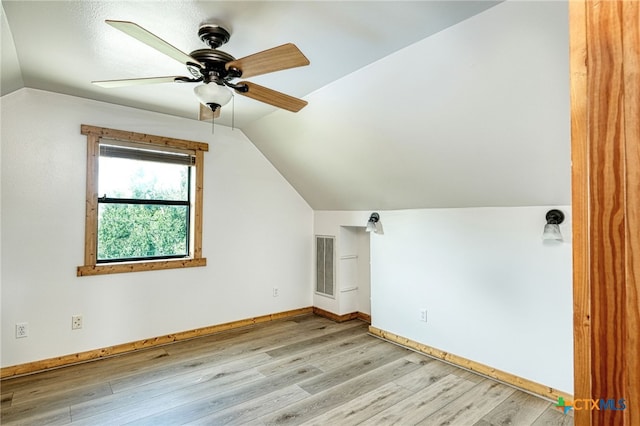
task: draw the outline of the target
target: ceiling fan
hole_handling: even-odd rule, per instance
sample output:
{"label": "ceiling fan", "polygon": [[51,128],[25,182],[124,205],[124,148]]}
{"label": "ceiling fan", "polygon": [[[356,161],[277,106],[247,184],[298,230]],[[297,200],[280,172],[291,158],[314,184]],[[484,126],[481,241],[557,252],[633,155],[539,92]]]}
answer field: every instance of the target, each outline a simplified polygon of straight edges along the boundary
{"label": "ceiling fan", "polygon": [[233,95],[230,89],[239,94],[293,112],[297,112],[307,105],[306,101],[247,81],[233,82],[236,78],[246,78],[286,69],[309,65],[309,61],[294,44],[289,43],[237,59],[217,48],[229,41],[230,33],[221,26],[210,24],[201,25],[197,34],[209,48],[200,49],[187,54],[133,22],[112,20],[105,20],[106,23],[174,59],[185,64],[192,77],[172,76],[96,81],[91,82],[103,88],[108,88],[147,84],[175,82],[184,83],[202,83],[194,88],[194,92],[200,103],[199,120],[207,120],[219,117],[221,108],[230,101]]}

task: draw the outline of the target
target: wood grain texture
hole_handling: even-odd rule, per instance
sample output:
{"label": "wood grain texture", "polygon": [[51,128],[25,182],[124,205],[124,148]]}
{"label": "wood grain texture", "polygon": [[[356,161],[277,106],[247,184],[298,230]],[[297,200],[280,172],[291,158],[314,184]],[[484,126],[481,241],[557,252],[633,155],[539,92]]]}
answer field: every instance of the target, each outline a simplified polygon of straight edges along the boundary
{"label": "wood grain texture", "polygon": [[85,232],[84,265],[95,265],[97,259],[98,209],[98,198],[99,150],[99,136],[90,133],[87,137],[86,166],[86,193]]}
{"label": "wood grain texture", "polygon": [[462,368],[500,381],[548,399],[557,401],[558,397],[562,397],[566,399],[572,399],[572,395],[509,373],[476,362],[411,340],[393,333],[370,326],[368,331],[373,335],[381,338],[418,351],[428,355],[445,361]]}
{"label": "wood grain texture", "polygon": [[[590,5],[587,9],[587,30],[588,50],[587,54],[589,118],[588,135],[590,182],[590,240],[591,316],[592,322],[591,346],[591,397],[622,398],[625,392],[624,378],[625,312],[625,228],[624,195],[624,141],[620,139],[624,133],[624,90],[622,44],[621,2],[613,1]],[[623,416],[615,411],[591,410],[593,425],[624,425]]]}
{"label": "wood grain texture", "polygon": [[561,412],[557,410],[550,406],[531,426],[570,426],[575,424],[581,426],[583,425],[578,422],[577,418],[572,418],[571,416],[565,415]]}
{"label": "wood grain texture", "polygon": [[[610,1],[570,1],[572,122],[574,229],[574,254],[575,358],[576,396],[580,398],[624,398],[628,407],[639,406],[640,378],[638,371],[639,331],[638,267],[640,260],[638,249],[640,234],[638,219],[640,184],[638,147],[640,143],[639,116],[640,95],[639,91],[640,17],[638,2],[614,0]],[[636,410],[628,409],[622,412],[607,410],[576,411],[576,423],[587,425],[637,425],[640,421]],[[582,57],[586,58],[586,66],[580,62]]]}
{"label": "wood grain texture", "polygon": [[406,349],[398,347],[391,347],[387,345],[374,345],[370,348],[358,348],[347,351],[344,358],[340,357],[332,363],[325,363],[319,366],[325,372],[317,377],[300,384],[300,387],[312,395],[314,395],[345,383],[354,378],[359,377],[378,368],[391,363],[404,357],[407,353]]}
{"label": "wood grain texture", "polygon": [[[572,172],[572,202],[573,280],[573,322],[574,344],[574,398],[584,399],[591,398],[591,378],[590,373],[591,357],[591,329],[589,264],[588,260],[589,248],[589,208],[588,201],[589,187],[587,140],[587,74],[586,5],[584,1],[570,1],[569,5],[570,33],[570,85],[571,107],[571,150]],[[590,424],[590,414],[584,410],[575,414],[576,424],[586,425]]]}
{"label": "wood grain texture", "polygon": [[463,426],[467,425],[471,426],[492,410],[496,405],[501,403],[514,393],[515,389],[500,383],[488,379],[471,388],[471,390],[457,398],[420,422],[415,424],[428,426],[435,425],[454,425]]}
{"label": "wood grain texture", "polygon": [[185,424],[192,425],[201,425],[205,426],[229,424],[245,424],[249,423],[256,418],[267,414],[275,410],[280,409],[305,398],[309,395],[297,385],[292,385],[281,389],[230,407],[200,418]]}
{"label": "wood grain texture", "polygon": [[321,316],[329,319],[333,321],[340,322],[349,321],[353,319],[357,318],[357,312],[346,314],[340,315],[314,306],[313,311],[315,315]]}
{"label": "wood grain texture", "polygon": [[371,324],[371,316],[368,314],[360,312],[354,312],[346,314],[339,315],[314,306],[314,314],[330,319],[334,321],[339,322],[349,321],[354,319],[358,319],[367,323]]}
{"label": "wood grain texture", "polygon": [[206,258],[194,258],[192,259],[162,260],[156,261],[147,261],[111,264],[86,265],[77,267],[77,277],[134,272],[156,271],[171,269],[195,267],[203,267],[207,265]]}
{"label": "wood grain texture", "polygon": [[625,397],[630,408],[624,412],[626,425],[640,425],[640,419],[640,342],[640,3],[628,1],[622,4],[623,29],[624,82],[625,110],[624,116],[625,128],[626,179],[625,184],[626,208],[626,284],[625,293],[626,307],[625,364],[626,369],[625,386]]}
{"label": "wood grain texture", "polygon": [[192,222],[194,226],[191,250],[191,256],[195,259],[203,259],[202,250],[203,214],[204,208],[203,204],[204,196],[204,153],[201,151],[196,151],[195,160],[195,189]]}
{"label": "wood grain texture", "polygon": [[1,368],[0,373],[0,379],[38,372],[49,369],[108,357],[178,341],[190,339],[220,332],[267,322],[308,314],[312,312],[312,307],[304,308],[225,323],[153,338],[123,344],[44,360]]}
{"label": "wood grain texture", "polygon": [[412,392],[393,382],[390,382],[372,391],[353,399],[350,403],[341,405],[307,421],[301,424],[307,426],[324,426],[328,425],[353,426],[363,423],[363,422],[370,423],[372,416],[404,400],[412,395]]}
{"label": "wood grain texture", "polygon": [[91,135],[118,140],[127,141],[147,143],[155,145],[163,145],[169,147],[181,149],[208,151],[208,144],[201,142],[167,137],[120,130],[87,125],[82,124],[81,127],[81,134],[86,135]]}
{"label": "wood grain texture", "polygon": [[572,424],[572,416],[550,411],[551,403],[479,376],[479,381],[469,380],[471,373],[434,359],[373,337],[367,333],[367,325],[361,321],[336,322],[310,314],[257,324],[112,357],[100,360],[3,380],[1,420],[2,425],[107,425],[130,424],[146,425],[169,424],[216,425],[221,424],[290,425],[414,424],[429,418],[438,423],[496,425],[511,420],[518,421],[518,426],[526,426],[532,423],[536,412],[545,411],[538,419],[553,420],[557,424]]}
{"label": "wood grain texture", "polygon": [[482,418],[488,425],[509,425],[532,424],[549,408],[545,401],[532,395],[519,392],[513,394],[506,400],[495,408]]}
{"label": "wood grain texture", "polygon": [[235,91],[239,94],[292,112],[297,112],[303,108],[308,104],[307,101],[288,95],[248,81],[243,81],[238,84],[246,87],[248,91]]}
{"label": "wood grain texture", "polygon": [[241,77],[247,78],[271,72],[309,65],[309,61],[299,49],[292,42],[263,51],[226,63],[224,67],[228,70],[235,68],[241,70]]}
{"label": "wood grain texture", "polygon": [[417,424],[443,407],[462,397],[469,390],[474,387],[474,383],[460,378],[454,375],[450,374],[436,381],[427,387],[422,388],[400,402],[382,411],[368,420],[366,424],[375,425],[412,425]]}
{"label": "wood grain texture", "polygon": [[328,411],[348,403],[358,397],[366,394],[417,369],[418,365],[401,358],[358,377],[342,383],[335,387],[326,390],[259,419],[257,420],[266,425],[296,425],[303,423],[323,414]]}
{"label": "wood grain texture", "polygon": [[358,319],[369,324],[371,324],[371,318],[370,314],[368,314],[361,312],[357,312],[357,319]]}
{"label": "wood grain texture", "polygon": [[215,112],[208,107],[200,103],[199,106],[199,112],[198,119],[201,121],[211,121],[215,119],[215,118],[219,118],[221,113],[221,107],[216,108]]}

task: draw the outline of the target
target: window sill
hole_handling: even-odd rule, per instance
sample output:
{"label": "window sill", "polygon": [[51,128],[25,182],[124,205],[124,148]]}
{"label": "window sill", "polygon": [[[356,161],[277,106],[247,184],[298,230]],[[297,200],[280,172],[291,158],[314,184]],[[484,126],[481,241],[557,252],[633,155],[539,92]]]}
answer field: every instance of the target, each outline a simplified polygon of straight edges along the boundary
{"label": "window sill", "polygon": [[197,259],[187,259],[137,262],[90,265],[81,266],[77,267],[77,276],[86,276],[112,274],[121,273],[159,270],[206,266],[206,258],[199,258]]}

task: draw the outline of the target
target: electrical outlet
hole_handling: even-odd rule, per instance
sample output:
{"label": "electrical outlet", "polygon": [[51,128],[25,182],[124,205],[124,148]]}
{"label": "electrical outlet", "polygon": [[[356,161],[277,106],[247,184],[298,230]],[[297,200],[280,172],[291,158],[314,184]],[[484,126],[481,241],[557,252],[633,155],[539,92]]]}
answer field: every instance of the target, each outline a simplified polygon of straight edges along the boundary
{"label": "electrical outlet", "polygon": [[72,330],[81,329],[83,324],[83,320],[82,315],[75,315],[73,316],[72,317],[72,327],[71,325]]}
{"label": "electrical outlet", "polygon": [[427,322],[427,310],[425,309],[421,309],[420,312],[420,321]]}
{"label": "electrical outlet", "polygon": [[28,323],[24,322],[25,323],[16,323],[15,337],[18,338],[23,338],[28,337]]}
{"label": "electrical outlet", "polygon": [[273,290],[273,297],[278,297],[279,293],[279,289],[276,287],[274,287]]}

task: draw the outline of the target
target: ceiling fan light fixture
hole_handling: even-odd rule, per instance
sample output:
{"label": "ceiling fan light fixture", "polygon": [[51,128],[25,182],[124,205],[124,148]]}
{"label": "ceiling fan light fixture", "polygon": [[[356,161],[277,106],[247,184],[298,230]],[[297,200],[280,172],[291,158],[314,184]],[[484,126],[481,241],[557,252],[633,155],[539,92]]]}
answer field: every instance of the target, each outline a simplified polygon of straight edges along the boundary
{"label": "ceiling fan light fixture", "polygon": [[210,104],[215,104],[221,106],[226,105],[231,99],[233,95],[231,91],[224,86],[219,85],[214,82],[198,84],[194,89],[194,92],[200,103],[207,106]]}

